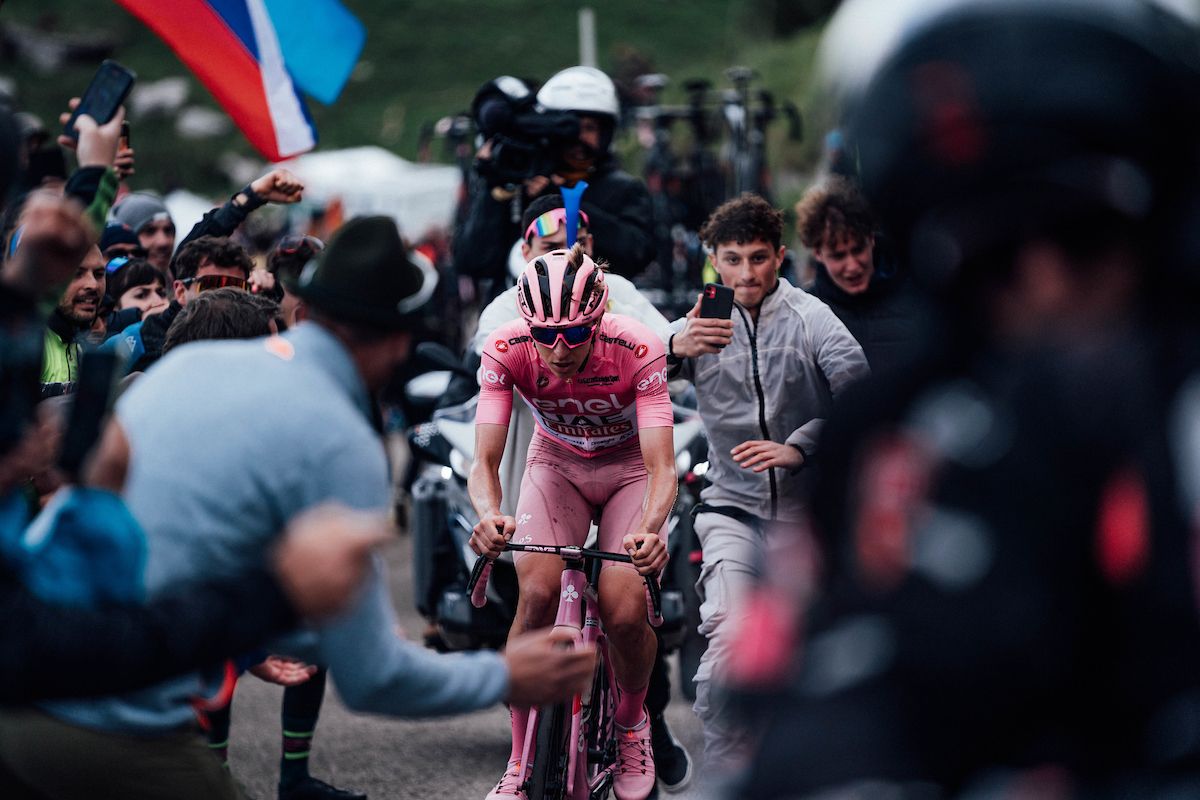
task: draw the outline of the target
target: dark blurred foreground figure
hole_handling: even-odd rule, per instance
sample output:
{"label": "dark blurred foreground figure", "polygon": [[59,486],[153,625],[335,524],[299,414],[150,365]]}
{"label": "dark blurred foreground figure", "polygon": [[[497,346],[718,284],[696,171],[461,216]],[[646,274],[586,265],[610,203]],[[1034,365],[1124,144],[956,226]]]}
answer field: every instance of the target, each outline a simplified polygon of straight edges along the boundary
{"label": "dark blurred foreground figure", "polygon": [[[771,560],[776,574],[760,592],[733,671],[762,737],[756,763],[734,794],[739,797],[1196,797],[1200,791],[1200,646],[1194,566],[1197,442],[1193,321],[1199,200],[1196,106],[1200,103],[1199,39],[1188,23],[1134,0],[998,0],[986,3],[942,3],[934,16],[906,19],[903,33],[848,104],[849,127],[859,145],[864,192],[938,312],[941,331],[915,369],[849,394],[830,420],[808,526],[825,562],[803,625],[794,617],[806,587],[795,571],[802,545]],[[832,36],[871,4],[851,2],[829,28]],[[800,647],[779,646],[803,629]]]}

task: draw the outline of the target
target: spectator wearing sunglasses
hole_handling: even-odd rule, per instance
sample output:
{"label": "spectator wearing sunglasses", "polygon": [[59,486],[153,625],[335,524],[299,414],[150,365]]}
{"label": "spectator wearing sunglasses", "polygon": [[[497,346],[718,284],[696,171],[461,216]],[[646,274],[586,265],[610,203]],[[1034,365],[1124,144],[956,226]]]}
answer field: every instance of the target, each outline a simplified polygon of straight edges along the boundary
{"label": "spectator wearing sunglasses", "polygon": [[144,371],[161,356],[166,334],[183,307],[202,292],[220,288],[248,289],[254,263],[244,248],[224,238],[214,237],[201,237],[182,247],[174,262],[177,277],[173,283],[174,299],[164,311],[155,314],[123,330],[119,336],[119,345],[127,354],[129,371]]}

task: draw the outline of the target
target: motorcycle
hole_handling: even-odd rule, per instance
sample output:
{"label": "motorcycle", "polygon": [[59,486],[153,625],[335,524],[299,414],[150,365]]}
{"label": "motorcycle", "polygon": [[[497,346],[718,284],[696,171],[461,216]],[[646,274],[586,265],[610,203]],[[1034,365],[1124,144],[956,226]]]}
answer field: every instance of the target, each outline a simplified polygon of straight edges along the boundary
{"label": "motorcycle", "polygon": [[[443,651],[502,647],[515,614],[518,594],[515,568],[508,553],[496,562],[488,588],[488,603],[482,608],[474,608],[465,589],[476,558],[468,543],[478,518],[467,495],[467,477],[473,457],[476,395],[466,401],[434,410],[430,421],[412,427],[407,435],[414,456],[411,518],[414,586],[418,611],[432,624],[426,644]],[[698,604],[694,587],[699,565],[690,514],[707,464],[707,445],[696,410],[675,403],[674,445],[679,486],[678,500],[667,521],[669,561],[661,579],[664,624],[658,630],[668,651],[695,651],[695,640],[705,641],[697,632]],[[434,404],[447,394],[455,381],[476,379],[473,371],[459,362],[449,350],[439,345],[421,344],[417,354],[440,369],[411,381],[405,390],[413,404]],[[685,665],[685,693],[689,693],[694,666],[688,672]],[[593,524],[589,540],[597,533]]]}

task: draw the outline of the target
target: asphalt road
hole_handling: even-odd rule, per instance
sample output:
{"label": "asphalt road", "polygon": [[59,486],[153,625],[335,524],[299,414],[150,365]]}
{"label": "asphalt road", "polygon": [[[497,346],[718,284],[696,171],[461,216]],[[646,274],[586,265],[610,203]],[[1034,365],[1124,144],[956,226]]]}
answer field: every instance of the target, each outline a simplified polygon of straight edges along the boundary
{"label": "asphalt road", "polygon": [[[351,714],[341,704],[330,682],[315,738],[310,767],[311,774],[340,787],[366,792],[374,800],[413,798],[445,798],[482,800],[501,774],[509,752],[509,727],[507,710],[502,706],[470,715],[447,719],[412,721]],[[281,742],[279,714],[282,689],[246,675],[239,683],[233,707],[230,754],[231,769],[252,800],[274,800]],[[408,558],[409,538],[403,535],[386,550],[394,600],[405,630],[417,637],[425,625],[413,608]],[[677,693],[666,714],[676,735],[692,753],[698,769],[702,734],[688,702]],[[704,795],[695,783],[681,794],[662,796],[694,800]],[[677,668],[671,677],[677,687]]]}

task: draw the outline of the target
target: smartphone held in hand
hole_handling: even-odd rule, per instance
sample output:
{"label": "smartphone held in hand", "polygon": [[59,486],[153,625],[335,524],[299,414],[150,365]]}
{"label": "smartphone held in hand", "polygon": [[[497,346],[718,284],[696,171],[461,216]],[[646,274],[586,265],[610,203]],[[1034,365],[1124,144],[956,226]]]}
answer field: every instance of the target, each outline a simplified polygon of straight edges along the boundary
{"label": "smartphone held in hand", "polygon": [[699,316],[703,318],[729,319],[731,315],[734,301],[734,292],[732,288],[719,284],[709,283],[704,286],[700,303]]}
{"label": "smartphone held in hand", "polygon": [[78,106],[72,113],[64,127],[64,134],[74,139],[78,139],[78,132],[75,128],[76,119],[81,115],[86,114],[102,125],[110,121],[129,93],[137,76],[134,73],[115,61],[109,59],[103,61],[82,97]]}

